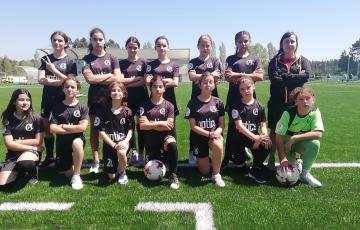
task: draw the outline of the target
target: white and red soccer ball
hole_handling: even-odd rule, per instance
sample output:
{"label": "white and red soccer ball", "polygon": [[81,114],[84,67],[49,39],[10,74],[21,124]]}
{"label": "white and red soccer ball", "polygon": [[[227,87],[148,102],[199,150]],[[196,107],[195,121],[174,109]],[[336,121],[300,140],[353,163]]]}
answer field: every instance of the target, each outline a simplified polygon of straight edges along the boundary
{"label": "white and red soccer ball", "polygon": [[285,170],[279,166],[276,171],[276,178],[278,181],[280,183],[285,186],[291,186],[295,184],[296,184],[299,179],[299,170],[295,167],[291,165],[290,164],[287,170]]}
{"label": "white and red soccer ball", "polygon": [[151,160],[145,165],[144,169],[144,173],[147,179],[154,181],[161,180],[164,176],[166,172],[166,168],[164,163],[162,161],[158,160]]}

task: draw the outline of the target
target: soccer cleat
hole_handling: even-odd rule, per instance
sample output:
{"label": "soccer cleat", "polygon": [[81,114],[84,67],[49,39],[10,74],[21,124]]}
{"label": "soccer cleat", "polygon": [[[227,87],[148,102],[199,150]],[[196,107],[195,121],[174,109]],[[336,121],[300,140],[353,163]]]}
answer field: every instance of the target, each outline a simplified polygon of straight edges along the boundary
{"label": "soccer cleat", "polygon": [[258,167],[252,167],[248,176],[256,181],[257,183],[262,184],[267,182],[265,178],[263,177],[262,173],[262,169]]}
{"label": "soccer cleat", "polygon": [[127,178],[126,172],[120,172],[119,174],[118,183],[123,185],[128,183],[128,176]]}
{"label": "soccer cleat", "polygon": [[221,176],[219,172],[218,174],[212,175],[211,180],[216,186],[221,187],[225,187],[225,182],[223,181]]}
{"label": "soccer cleat", "polygon": [[93,173],[97,174],[98,173],[100,164],[99,161],[94,160],[92,164],[91,165],[90,170],[89,168],[89,173]]}
{"label": "soccer cleat", "polygon": [[180,184],[176,174],[174,173],[172,173],[169,178],[169,185],[171,189],[175,189],[175,190],[179,188]]}
{"label": "soccer cleat", "polygon": [[275,158],[273,157],[269,157],[267,167],[269,171],[274,172],[276,171],[275,162]]}
{"label": "soccer cleat", "polygon": [[37,184],[39,180],[38,173],[38,167],[35,167],[35,168],[34,172],[30,173],[29,174],[29,178],[30,178],[28,182],[31,184]]}
{"label": "soccer cleat", "polygon": [[55,166],[55,161],[53,157],[46,157],[41,163],[40,161],[39,167],[42,168],[52,167]]}
{"label": "soccer cleat", "polygon": [[71,181],[71,185],[74,190],[79,190],[83,188],[83,183],[81,178],[80,175],[73,175]]}
{"label": "soccer cleat", "polygon": [[300,176],[302,172],[303,162],[303,161],[300,157],[298,160],[297,158],[295,164],[297,169],[299,173]]}
{"label": "soccer cleat", "polygon": [[304,173],[300,174],[300,180],[303,182],[307,183],[311,186],[315,188],[317,188],[322,186],[321,182],[316,179],[308,172],[306,173]]}
{"label": "soccer cleat", "polygon": [[137,166],[139,158],[139,154],[138,153],[134,148],[132,152],[132,156],[129,160],[129,163],[128,163],[131,167],[131,165],[136,166]]}
{"label": "soccer cleat", "polygon": [[236,166],[237,170],[240,174],[248,175],[250,171],[250,170],[249,166],[245,163],[244,164],[240,166],[241,165],[238,165]]}
{"label": "soccer cleat", "polygon": [[195,155],[194,157],[193,151],[190,151],[189,154],[188,163],[191,165],[196,165],[196,160],[197,162],[196,157]]}
{"label": "soccer cleat", "polygon": [[145,164],[144,154],[140,154],[139,153],[138,158],[137,166],[141,167],[145,166],[146,162]]}

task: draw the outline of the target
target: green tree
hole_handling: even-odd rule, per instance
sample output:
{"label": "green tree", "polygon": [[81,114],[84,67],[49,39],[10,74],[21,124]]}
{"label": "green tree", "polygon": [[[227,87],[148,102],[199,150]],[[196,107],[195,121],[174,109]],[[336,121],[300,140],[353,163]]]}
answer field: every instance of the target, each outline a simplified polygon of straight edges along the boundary
{"label": "green tree", "polygon": [[269,62],[269,57],[268,50],[259,43],[254,44],[256,45],[251,45],[249,49],[251,53],[254,53],[258,55],[261,61],[261,65],[265,73],[264,75],[267,75],[268,64]]}
{"label": "green tree", "polygon": [[106,44],[107,47],[112,48],[120,48],[119,44],[112,39],[109,39],[107,43]]}
{"label": "green tree", "polygon": [[269,42],[267,45],[269,59],[270,59],[276,55],[278,51],[276,48],[272,43],[273,42]]}
{"label": "green tree", "polygon": [[143,44],[143,49],[153,49],[153,47],[151,41],[148,41]]}
{"label": "green tree", "polygon": [[210,56],[213,57],[217,57],[217,50],[216,45],[214,41],[212,41],[212,48]]}
{"label": "green tree", "polygon": [[219,58],[222,65],[223,66],[225,65],[225,61],[227,56],[226,53],[226,48],[224,43],[222,42],[220,46],[219,47]]}

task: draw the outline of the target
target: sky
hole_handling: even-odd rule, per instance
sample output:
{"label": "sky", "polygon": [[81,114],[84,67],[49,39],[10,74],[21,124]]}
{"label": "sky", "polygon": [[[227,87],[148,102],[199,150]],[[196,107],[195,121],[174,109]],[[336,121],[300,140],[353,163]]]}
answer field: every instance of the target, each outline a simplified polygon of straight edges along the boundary
{"label": "sky", "polygon": [[234,40],[235,34],[243,29],[250,32],[252,39],[252,44],[259,43],[265,47],[271,41],[278,50],[281,36],[288,31],[293,31],[299,36],[299,53],[311,60],[322,60],[337,59],[343,50],[348,50],[351,45],[360,38],[360,1],[356,0],[328,1],[306,0],[298,1],[280,0],[258,1],[228,0],[208,1],[198,0],[166,0],[155,0],[121,1],[117,0],[97,1],[72,0],[50,1],[46,0],[30,1],[11,0],[1,2],[0,18],[1,31],[0,40],[0,56],[6,56],[12,59],[20,60],[33,58],[36,49],[50,47],[50,34],[56,30],[63,31],[74,40],[82,37],[89,38],[89,31],[96,26],[104,30],[106,38],[111,38],[123,46],[128,36],[137,36],[141,44],[149,41],[154,42],[155,38],[161,35],[167,36],[170,42],[170,48],[191,48],[191,57],[199,56],[196,46],[198,37],[202,34],[210,34],[218,48],[222,41],[226,47],[227,55],[233,54],[235,49]]}

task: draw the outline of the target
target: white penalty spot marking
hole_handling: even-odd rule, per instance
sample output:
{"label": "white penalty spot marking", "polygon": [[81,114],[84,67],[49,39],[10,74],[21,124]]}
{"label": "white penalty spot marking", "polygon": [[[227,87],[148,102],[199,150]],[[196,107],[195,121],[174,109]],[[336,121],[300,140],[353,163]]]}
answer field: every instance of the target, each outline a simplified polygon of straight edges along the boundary
{"label": "white penalty spot marking", "polygon": [[196,224],[196,230],[210,230],[216,229],[213,219],[213,211],[211,203],[199,203],[177,202],[139,202],[135,208],[136,211],[143,211],[166,212],[176,212],[174,211],[183,212],[191,212],[195,214]]}
{"label": "white penalty spot marking", "polygon": [[56,211],[65,211],[70,209],[74,204],[75,203],[55,202],[5,202],[0,204],[0,211],[49,211],[47,210]]}

